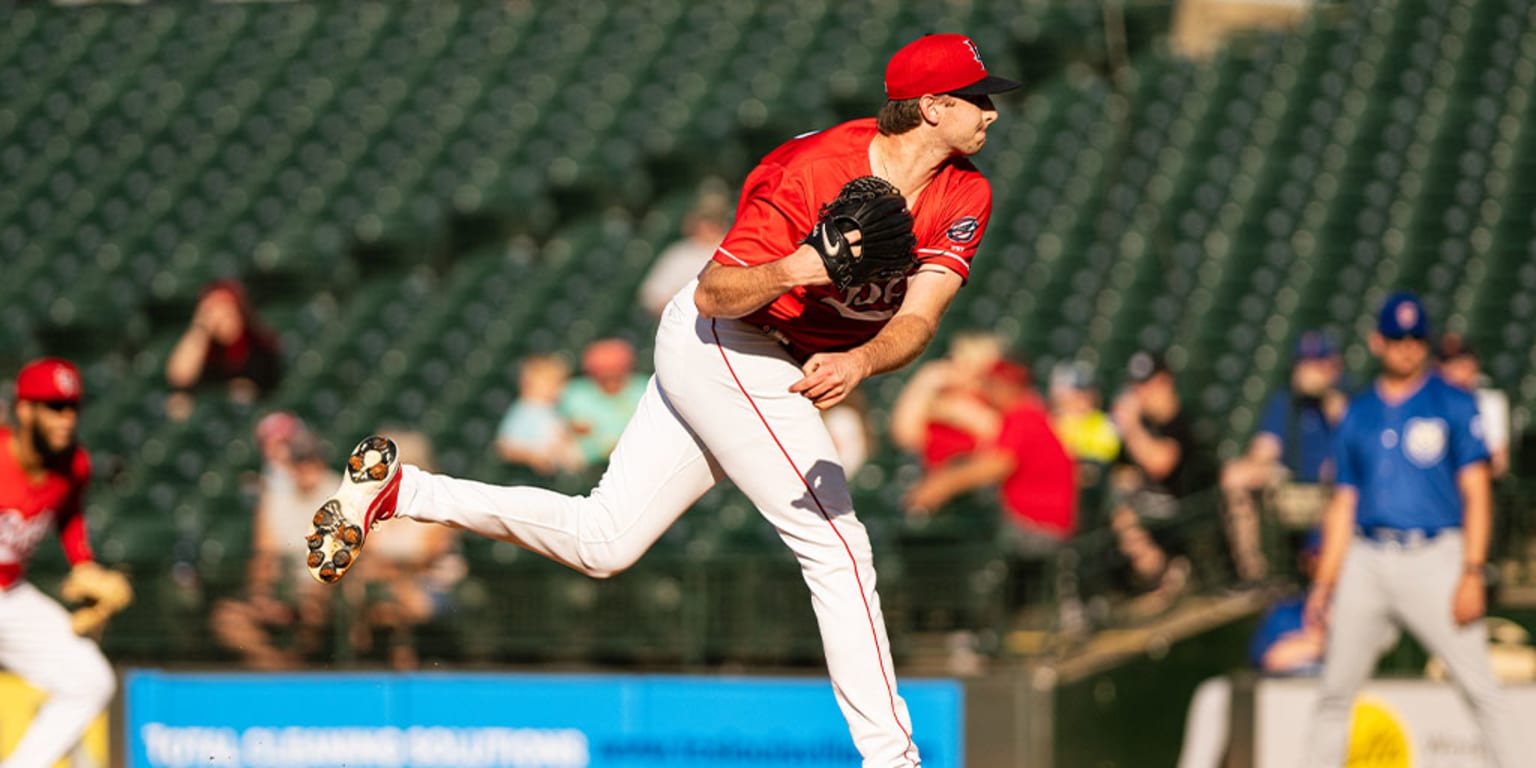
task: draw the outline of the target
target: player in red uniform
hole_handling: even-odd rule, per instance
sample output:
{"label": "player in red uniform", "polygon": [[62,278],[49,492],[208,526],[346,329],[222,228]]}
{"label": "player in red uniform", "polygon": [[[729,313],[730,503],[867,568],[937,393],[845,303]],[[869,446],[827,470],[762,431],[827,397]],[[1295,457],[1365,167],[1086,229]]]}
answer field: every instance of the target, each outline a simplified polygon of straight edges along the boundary
{"label": "player in red uniform", "polygon": [[[840,403],[865,377],[901,368],[922,353],[963,281],[990,215],[991,186],[965,157],[979,151],[997,114],[988,96],[1018,85],[989,75],[973,42],[960,34],[924,36],[895,53],[886,70],[887,103],[878,118],[857,120],[792,140],[765,157],[745,182],[735,224],[698,280],[681,290],[662,314],[656,342],[655,375],[610,459],[608,470],[591,496],[574,497],[530,487],[499,487],[436,475],[400,465],[388,439],[372,436],[358,445],[338,494],[316,514],[309,566],[321,581],[336,581],[355,561],[369,527],[393,516],[443,523],[517,544],[595,577],[608,577],[632,565],[699,496],[726,475],[750,498],[797,556],[811,593],[836,697],[866,766],[919,766],[906,705],[898,694],[867,534],[854,513],[847,480],[819,411]],[[915,218],[917,262],[905,276],[835,291],[818,252],[803,243],[827,203],[853,178],[878,175],[902,191]]]}
{"label": "player in red uniform", "polygon": [[75,633],[69,612],[24,579],[25,569],[38,543],[52,530],[57,531],[68,559],[75,569],[95,569],[82,512],[82,496],[91,471],[87,453],[76,444],[76,428],[81,391],[78,369],[60,359],[43,359],[27,364],[17,376],[14,409],[15,427],[0,426],[0,664],[50,695],[14,751],[0,764],[0,768],[47,768],[63,757],[93,719],[109,702],[116,686],[112,669],[94,642]]}

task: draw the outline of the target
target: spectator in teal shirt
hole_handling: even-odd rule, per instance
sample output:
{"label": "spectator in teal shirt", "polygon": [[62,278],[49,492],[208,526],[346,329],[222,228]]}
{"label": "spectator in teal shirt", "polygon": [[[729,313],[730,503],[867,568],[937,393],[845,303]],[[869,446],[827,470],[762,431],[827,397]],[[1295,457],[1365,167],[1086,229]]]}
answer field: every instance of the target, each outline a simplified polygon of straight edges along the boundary
{"label": "spectator in teal shirt", "polygon": [[508,463],[530,467],[540,474],[547,475],[582,470],[586,464],[559,408],[570,374],[570,364],[556,355],[530,355],[520,362],[518,397],[505,414],[498,429],[496,448],[500,456]]}
{"label": "spectator in teal shirt", "polygon": [[582,354],[582,368],[585,375],[571,381],[561,397],[559,409],[576,438],[579,451],[588,466],[605,463],[644,393],[648,378],[634,371],[635,351],[629,343],[620,339],[602,339],[589,344]]}

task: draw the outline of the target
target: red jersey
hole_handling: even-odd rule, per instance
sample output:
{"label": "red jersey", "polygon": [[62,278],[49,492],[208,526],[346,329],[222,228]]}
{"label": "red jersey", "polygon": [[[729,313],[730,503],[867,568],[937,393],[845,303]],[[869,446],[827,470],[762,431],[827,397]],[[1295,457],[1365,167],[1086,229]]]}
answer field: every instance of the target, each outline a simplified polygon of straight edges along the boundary
{"label": "red jersey", "polygon": [[76,449],[68,475],[48,471],[42,480],[35,482],[28,478],[14,454],[11,429],[0,426],[0,589],[8,589],[20,581],[36,547],[50,529],[57,529],[66,555],[72,564],[92,559],[81,509],[84,489],[90,476],[90,458],[83,449]]}
{"label": "red jersey", "polygon": [[[930,470],[940,467],[956,457],[969,455],[975,452],[980,445],[976,436],[967,430],[944,422],[929,420],[925,426],[922,456],[924,468]],[[985,400],[977,393],[973,391],[946,388],[939,395],[944,398],[961,397],[985,404]]]}
{"label": "red jersey", "polygon": [[978,440],[969,432],[946,423],[930,421],[925,428],[922,460],[925,468],[933,469],[941,466],[954,457],[968,455],[974,452],[978,446]]}
{"label": "red jersey", "polygon": [[[878,133],[875,118],[864,118],[793,139],[767,155],[745,180],[734,224],[712,258],[724,266],[752,266],[780,259],[794,251],[816,223],[821,206],[834,199],[849,180],[872,174],[868,147]],[[840,291],[832,286],[796,287],[742,320],[774,329],[799,353],[842,350],[858,346],[876,335],[901,305],[906,289],[906,276]],[[968,279],[970,263],[991,215],[991,184],[968,160],[956,157],[945,162],[912,207],[918,264],[939,264]]]}
{"label": "red jersey", "polygon": [[1005,507],[1018,523],[1063,538],[1071,535],[1075,528],[1077,494],[1074,463],[1052,430],[1048,415],[1037,400],[1027,399],[1004,413],[997,446],[1015,456],[1016,468],[1002,483],[1001,496]]}

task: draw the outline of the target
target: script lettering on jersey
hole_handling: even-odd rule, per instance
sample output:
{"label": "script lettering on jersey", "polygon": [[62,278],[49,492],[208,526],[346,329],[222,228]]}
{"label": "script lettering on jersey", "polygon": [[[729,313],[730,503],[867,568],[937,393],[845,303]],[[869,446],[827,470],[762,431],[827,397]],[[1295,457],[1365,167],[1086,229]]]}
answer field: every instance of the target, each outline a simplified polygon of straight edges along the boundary
{"label": "script lettering on jersey", "polygon": [[841,317],[870,322],[884,321],[891,318],[902,303],[907,288],[907,276],[901,275],[889,279],[883,283],[879,282],[850,286],[838,297],[822,297],[820,301],[835,309]]}
{"label": "script lettering on jersey", "polygon": [[23,564],[30,558],[31,554],[50,528],[55,512],[50,509],[37,516],[26,518],[19,510],[11,509],[0,510],[0,564]]}

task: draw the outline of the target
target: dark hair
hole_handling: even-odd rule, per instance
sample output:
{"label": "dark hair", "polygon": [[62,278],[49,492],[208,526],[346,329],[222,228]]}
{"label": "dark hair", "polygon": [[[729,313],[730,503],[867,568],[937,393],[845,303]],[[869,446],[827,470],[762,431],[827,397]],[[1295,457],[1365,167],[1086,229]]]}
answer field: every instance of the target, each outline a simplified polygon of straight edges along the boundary
{"label": "dark hair", "polygon": [[223,293],[231,297],[235,303],[244,328],[242,337],[229,347],[210,341],[208,356],[198,383],[225,381],[242,377],[251,379],[262,393],[275,389],[280,382],[282,362],[278,335],[260,320],[242,284],[235,279],[216,279],[205,284],[199,292],[198,303],[217,293]]}
{"label": "dark hair", "polygon": [[905,133],[917,127],[922,121],[920,106],[921,97],[902,100],[888,101],[879,112],[877,119],[877,126],[880,133],[884,135],[897,135]]}
{"label": "dark hair", "polygon": [[1440,337],[1439,342],[1435,350],[1436,356],[1442,362],[1464,357],[1478,359],[1477,352],[1465,337],[1458,333],[1448,332]]}

